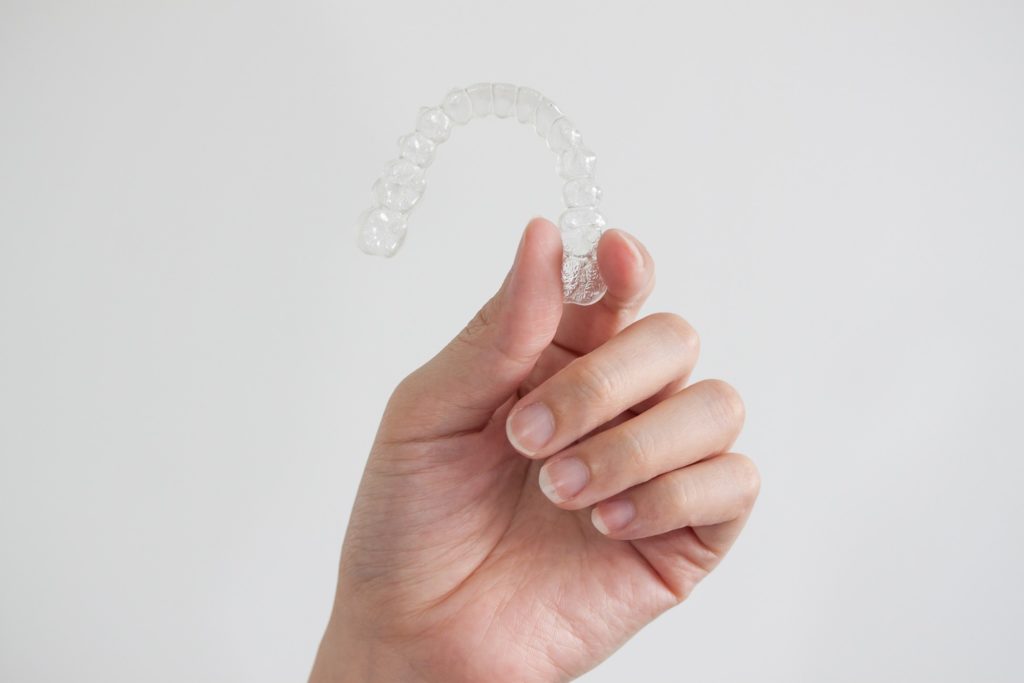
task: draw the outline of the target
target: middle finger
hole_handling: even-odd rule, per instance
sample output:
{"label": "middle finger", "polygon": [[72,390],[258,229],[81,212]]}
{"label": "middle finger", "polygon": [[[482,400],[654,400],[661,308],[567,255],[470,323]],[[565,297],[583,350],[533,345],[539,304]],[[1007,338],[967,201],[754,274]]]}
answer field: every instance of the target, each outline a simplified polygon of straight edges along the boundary
{"label": "middle finger", "polygon": [[691,326],[676,315],[662,313],[649,316],[631,325],[590,353],[571,362],[518,401],[509,414],[506,424],[509,441],[520,453],[533,458],[542,458],[557,452],[631,407],[656,394],[665,387],[685,380],[695,364],[699,341]]}
{"label": "middle finger", "polygon": [[542,490],[553,502],[565,509],[581,509],[668,472],[682,468],[727,450],[739,434],[744,418],[743,404],[736,390],[721,380],[704,380],[693,385],[624,423],[595,435],[550,458],[540,470],[539,483]]}

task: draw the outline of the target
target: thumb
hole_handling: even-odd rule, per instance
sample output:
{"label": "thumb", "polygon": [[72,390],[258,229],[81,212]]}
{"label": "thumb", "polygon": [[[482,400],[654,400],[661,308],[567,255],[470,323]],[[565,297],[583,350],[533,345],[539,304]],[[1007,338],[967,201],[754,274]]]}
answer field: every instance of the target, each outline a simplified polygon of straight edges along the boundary
{"label": "thumb", "polygon": [[561,277],[562,243],[556,227],[544,218],[534,218],[524,230],[513,265],[498,291],[479,311],[464,329],[433,358],[406,378],[391,397],[380,427],[390,441],[424,440],[484,427],[493,414],[516,390],[532,369],[538,357],[553,339],[563,310]]}

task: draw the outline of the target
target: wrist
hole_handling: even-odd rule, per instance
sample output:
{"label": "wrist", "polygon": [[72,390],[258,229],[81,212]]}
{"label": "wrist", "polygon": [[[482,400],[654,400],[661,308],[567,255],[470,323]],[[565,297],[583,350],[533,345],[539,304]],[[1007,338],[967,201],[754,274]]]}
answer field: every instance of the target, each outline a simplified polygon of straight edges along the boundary
{"label": "wrist", "polygon": [[385,645],[378,641],[352,637],[336,627],[329,625],[319,647],[309,683],[433,683],[432,679],[427,678],[408,661],[397,647]]}

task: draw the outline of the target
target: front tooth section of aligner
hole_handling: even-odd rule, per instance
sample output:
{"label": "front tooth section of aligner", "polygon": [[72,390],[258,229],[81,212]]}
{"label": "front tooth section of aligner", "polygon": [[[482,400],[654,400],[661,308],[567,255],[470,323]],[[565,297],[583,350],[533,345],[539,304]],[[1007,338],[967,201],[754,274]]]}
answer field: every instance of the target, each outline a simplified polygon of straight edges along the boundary
{"label": "front tooth section of aligner", "polygon": [[564,254],[562,266],[563,300],[568,303],[574,303],[580,305],[589,305],[595,303],[605,294],[607,287],[600,274],[596,253],[582,256]]}
{"label": "front tooth section of aligner", "polygon": [[563,188],[563,198],[566,206],[574,208],[581,207],[595,207],[599,205],[603,195],[603,191],[590,176],[567,181]]}
{"label": "front tooth section of aligner", "polygon": [[436,152],[437,144],[422,133],[414,132],[399,139],[400,156],[423,168],[425,168],[432,163]]}
{"label": "front tooth section of aligner", "polygon": [[519,122],[526,124],[534,124],[537,107],[541,99],[541,94],[532,89],[523,87],[518,87],[516,97],[516,115]]}
{"label": "front tooth section of aligner", "polygon": [[360,249],[368,254],[389,257],[395,254],[403,243],[406,233],[406,216],[400,212],[384,207],[374,207],[363,213],[357,221],[357,243]]}
{"label": "front tooth section of aligner", "polygon": [[603,230],[606,224],[603,215],[594,208],[572,208],[567,210],[560,216],[559,223],[564,251],[568,254],[581,256],[595,252]]}
{"label": "front tooth section of aligner", "polygon": [[443,99],[441,107],[443,111],[450,119],[453,123],[462,125],[467,123],[473,118],[473,104],[467,91],[461,88],[453,88]]}
{"label": "front tooth section of aligner", "polygon": [[559,154],[571,148],[582,145],[582,135],[579,130],[575,127],[571,121],[563,116],[559,118],[551,125],[547,135],[546,141],[549,148],[554,152]]}
{"label": "front tooth section of aligner", "polygon": [[447,140],[450,135],[452,126],[452,120],[440,107],[424,107],[420,112],[417,121],[416,130],[431,140],[436,143],[442,143]]}
{"label": "front tooth section of aligner", "polygon": [[579,145],[566,150],[559,155],[556,166],[556,170],[561,177],[566,180],[593,176],[596,165],[597,158],[595,154],[583,145]]}
{"label": "front tooth section of aligner", "polygon": [[493,95],[492,84],[488,83],[480,83],[467,87],[466,91],[469,95],[472,105],[473,115],[478,118],[482,118],[491,114],[493,110]]}
{"label": "front tooth section of aligner", "polygon": [[492,88],[493,92],[493,113],[499,118],[507,118],[515,114],[516,106],[516,94],[517,88],[515,85],[504,83],[495,83]]}
{"label": "front tooth section of aligner", "polygon": [[559,108],[552,102],[546,98],[542,98],[537,107],[534,120],[535,130],[539,136],[546,138],[553,124],[563,115]]}
{"label": "front tooth section of aligner", "polygon": [[373,186],[373,194],[378,204],[382,207],[404,213],[409,211],[420,201],[426,185],[424,170],[408,159],[398,159],[389,164],[382,175]]}

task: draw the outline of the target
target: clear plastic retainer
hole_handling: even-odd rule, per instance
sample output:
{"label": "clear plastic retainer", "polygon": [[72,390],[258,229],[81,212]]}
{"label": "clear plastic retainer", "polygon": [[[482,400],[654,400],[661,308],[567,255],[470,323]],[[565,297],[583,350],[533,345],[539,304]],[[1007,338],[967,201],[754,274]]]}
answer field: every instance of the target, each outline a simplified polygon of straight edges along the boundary
{"label": "clear plastic retainer", "polygon": [[479,83],[465,88],[451,89],[438,106],[421,108],[417,118],[415,131],[398,139],[399,157],[388,163],[382,175],[372,186],[372,206],[359,217],[357,227],[357,245],[368,254],[389,257],[396,253],[404,241],[409,215],[421,200],[426,186],[425,173],[435,157],[439,145],[448,139],[454,127],[482,117],[513,118],[533,128],[557,157],[556,170],[564,182],[563,197],[566,208],[559,220],[563,246],[562,282],[564,302],[585,305],[597,302],[607,290],[598,269],[597,245],[606,222],[598,208],[603,192],[594,179],[596,155],[584,145],[581,133],[555,104],[535,90],[504,83]]}

